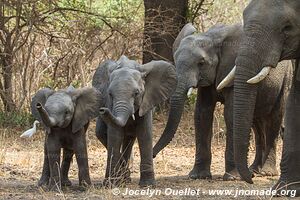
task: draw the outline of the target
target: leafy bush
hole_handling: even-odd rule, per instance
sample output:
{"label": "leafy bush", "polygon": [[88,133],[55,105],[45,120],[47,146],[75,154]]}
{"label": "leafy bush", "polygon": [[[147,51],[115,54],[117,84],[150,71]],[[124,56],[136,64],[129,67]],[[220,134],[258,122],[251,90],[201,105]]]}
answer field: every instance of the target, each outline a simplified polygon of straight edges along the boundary
{"label": "leafy bush", "polygon": [[4,112],[0,112],[0,126],[1,128],[6,127],[15,127],[13,128],[19,127],[23,127],[28,126],[32,124],[34,120],[31,114],[27,112],[8,112],[10,113]]}

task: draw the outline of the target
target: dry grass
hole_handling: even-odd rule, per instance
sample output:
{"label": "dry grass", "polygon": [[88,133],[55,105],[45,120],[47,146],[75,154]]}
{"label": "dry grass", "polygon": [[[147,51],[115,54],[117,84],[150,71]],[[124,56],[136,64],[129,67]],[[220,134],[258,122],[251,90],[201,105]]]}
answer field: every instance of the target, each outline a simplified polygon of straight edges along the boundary
{"label": "dry grass", "polygon": [[[106,151],[94,135],[95,123],[92,123],[88,131],[88,145],[90,172],[94,186],[86,190],[82,190],[78,185],[77,168],[75,159],[71,166],[70,173],[70,178],[74,185],[68,188],[64,188],[62,192],[46,192],[36,187],[37,182],[41,173],[43,158],[43,132],[41,131],[31,139],[25,140],[18,137],[25,130],[1,130],[0,143],[0,198],[7,199],[125,199],[148,199],[148,197],[134,196],[113,196],[111,190],[104,189],[99,186],[103,179],[106,165]],[[155,169],[157,184],[156,189],[171,188],[175,188],[179,189],[190,188],[205,190],[212,189],[269,189],[276,181],[279,177],[272,177],[266,178],[258,177],[254,178],[255,185],[250,185],[241,181],[227,182],[222,182],[222,178],[224,171],[224,134],[216,133],[213,142],[213,159],[212,166],[213,180],[188,180],[187,175],[193,166],[194,158],[194,139],[193,116],[192,112],[186,112],[183,117],[184,121],[180,125],[177,135],[170,145],[161,153],[155,158]],[[132,189],[138,189],[139,171],[139,153],[137,144],[134,145],[133,164],[131,164],[132,178],[132,183],[127,186]],[[157,141],[166,123],[166,114],[158,114],[154,116],[154,140]],[[154,199],[194,199],[197,197],[179,196],[155,196]],[[197,198],[201,199],[229,199],[231,197],[202,195]],[[252,160],[254,155],[254,148],[250,147],[250,160]],[[222,124],[222,120],[216,115],[219,122],[214,125]],[[281,148],[278,148],[278,164],[279,162]],[[264,197],[253,197],[253,199],[264,199]],[[123,187],[121,191],[126,190]]]}

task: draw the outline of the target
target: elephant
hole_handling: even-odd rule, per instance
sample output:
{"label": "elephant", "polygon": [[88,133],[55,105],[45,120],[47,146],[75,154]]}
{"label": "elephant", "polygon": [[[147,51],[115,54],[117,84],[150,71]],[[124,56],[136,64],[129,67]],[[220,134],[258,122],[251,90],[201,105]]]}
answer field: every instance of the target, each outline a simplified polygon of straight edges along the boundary
{"label": "elephant", "polygon": [[[233,80],[227,79],[225,81],[227,87],[223,88],[218,86],[228,73],[230,74],[234,72],[235,61],[243,34],[242,25],[238,24],[228,26],[224,25],[217,25],[211,28],[206,33],[195,34],[196,30],[190,22],[184,26],[173,44],[174,59],[178,78],[178,84],[175,92],[172,96],[168,120],[165,128],[161,137],[154,147],[154,157],[171,141],[178,127],[183,111],[185,102],[189,88],[198,88],[196,104],[194,115],[195,133],[196,149],[194,166],[188,177],[194,179],[211,179],[211,146],[213,119],[215,106],[218,101],[224,104],[224,116],[227,129],[226,138],[225,163],[225,173],[222,180],[234,180],[238,174],[234,160],[233,151]],[[290,78],[292,69],[280,66],[270,72],[276,77],[264,81],[259,87],[259,94],[257,97],[257,103],[254,107],[255,111],[253,127],[256,141],[256,154],[255,159],[252,165],[252,170],[263,175],[277,175],[276,162],[276,141],[281,129],[281,124],[284,112],[285,100],[291,84]]]}
{"label": "elephant", "polygon": [[135,140],[137,138],[141,157],[140,170],[140,179],[139,184],[141,187],[155,185],[152,152],[152,108],[162,102],[168,99],[175,89],[177,82],[177,78],[174,66],[166,61],[152,61],[142,65],[135,61],[130,59],[123,55],[116,61],[112,60],[108,60],[100,64],[93,77],[92,85],[100,91],[103,95],[100,111],[100,115],[97,120],[96,127],[96,135],[100,141],[107,149],[107,162],[104,185],[109,187],[116,185],[121,185],[130,181],[130,172],[128,168],[128,163]]}
{"label": "elephant", "polygon": [[[72,86],[67,87],[69,88],[55,91],[49,88],[44,88],[39,90],[32,99],[31,106],[32,115],[45,127],[46,133],[44,147],[44,159],[42,175],[38,183],[39,186],[46,186],[50,189],[57,189],[56,186],[71,185],[71,182],[68,177],[68,172],[73,155],[75,154],[79,171],[79,184],[85,186],[90,185],[91,183],[89,172],[86,138],[86,132],[89,125],[89,121],[99,115],[98,107],[100,106],[101,94],[95,88],[87,87],[76,89]],[[63,158],[60,168],[60,156],[61,148],[63,148]]]}
{"label": "elephant", "polygon": [[280,178],[275,187],[285,185],[289,188],[297,190],[297,194],[300,195],[300,146],[298,142],[300,141],[300,123],[298,123],[298,117],[300,114],[299,100],[300,96],[299,62],[300,56],[300,1],[296,0],[284,1],[286,0],[266,0],[262,1],[258,0],[252,0],[243,12],[244,29],[244,34],[236,61],[236,71],[234,74],[234,126],[233,132],[234,138],[234,147],[235,151],[234,159],[241,177],[248,183],[253,183],[252,179],[252,175],[247,166],[248,141],[253,112],[253,105],[255,105],[259,82],[268,76],[270,69],[276,67],[278,62],[282,60],[296,59],[293,79],[290,94],[287,101],[285,120],[285,127],[283,141],[283,154],[280,166],[281,170]]}

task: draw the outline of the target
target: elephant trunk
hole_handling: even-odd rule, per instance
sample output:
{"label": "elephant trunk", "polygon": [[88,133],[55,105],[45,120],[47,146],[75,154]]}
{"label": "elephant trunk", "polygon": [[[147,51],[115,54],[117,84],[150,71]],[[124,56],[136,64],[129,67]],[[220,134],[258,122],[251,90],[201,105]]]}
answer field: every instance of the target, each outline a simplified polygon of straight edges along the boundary
{"label": "elephant trunk", "polygon": [[237,67],[234,82],[234,88],[233,121],[233,133],[234,155],[234,159],[236,167],[242,179],[249,183],[253,183],[252,178],[252,174],[249,169],[247,160],[248,156],[248,152],[250,137],[251,128],[253,121],[254,110],[256,102],[257,90],[257,84],[248,84],[247,81],[256,75],[263,63],[262,59],[256,54],[258,49],[248,44],[254,44],[255,38],[247,37],[247,35],[241,45],[239,54],[236,60]]}
{"label": "elephant trunk", "polygon": [[252,178],[252,174],[249,170],[247,160],[250,137],[251,126],[252,126],[257,94],[257,84],[248,84],[247,81],[256,75],[263,67],[268,66],[276,67],[280,56],[279,48],[280,50],[280,43],[275,43],[277,36],[269,32],[267,28],[250,24],[245,27],[245,35],[239,50],[239,54],[236,60],[236,64],[237,68],[234,83],[234,95],[233,118],[233,129],[234,151],[234,158],[236,166],[242,178],[249,183],[253,183]]}
{"label": "elephant trunk", "polygon": [[104,122],[113,126],[120,127],[124,127],[126,124],[131,114],[133,114],[133,109],[129,109],[128,106],[120,102],[121,103],[117,103],[113,110],[113,114],[108,108],[100,108],[100,115]]}
{"label": "elephant trunk", "polygon": [[36,106],[36,108],[38,111],[44,124],[48,127],[52,127],[56,125],[55,119],[49,116],[48,112],[46,110],[42,105],[43,104],[37,103]]}
{"label": "elephant trunk", "polygon": [[244,66],[239,66],[238,65],[234,82],[234,95],[233,118],[234,122],[233,124],[234,158],[235,163],[237,169],[243,180],[249,183],[253,183],[252,180],[252,175],[248,168],[248,164],[247,160],[250,137],[250,133],[253,120],[254,109],[256,101],[257,91],[257,86],[248,84],[247,85],[246,80],[256,74]]}
{"label": "elephant trunk", "polygon": [[168,145],[173,138],[175,134],[179,124],[184,108],[184,104],[187,97],[187,92],[189,88],[187,83],[186,85],[185,82],[179,80],[178,83],[175,93],[172,96],[170,102],[170,109],[167,124],[165,129],[159,140],[154,147],[153,152],[153,157],[157,157],[156,156],[162,149]]}

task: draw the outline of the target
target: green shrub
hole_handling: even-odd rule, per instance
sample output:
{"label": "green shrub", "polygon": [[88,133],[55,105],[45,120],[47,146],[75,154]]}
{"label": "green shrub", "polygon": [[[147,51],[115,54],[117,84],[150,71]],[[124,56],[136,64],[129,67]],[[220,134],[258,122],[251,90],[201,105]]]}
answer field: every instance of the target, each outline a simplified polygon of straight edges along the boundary
{"label": "green shrub", "polygon": [[33,123],[34,120],[31,114],[27,112],[11,112],[9,113],[1,111],[0,114],[0,127],[4,128],[5,127],[22,127],[27,126]]}

